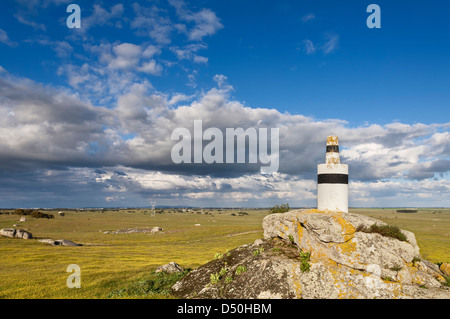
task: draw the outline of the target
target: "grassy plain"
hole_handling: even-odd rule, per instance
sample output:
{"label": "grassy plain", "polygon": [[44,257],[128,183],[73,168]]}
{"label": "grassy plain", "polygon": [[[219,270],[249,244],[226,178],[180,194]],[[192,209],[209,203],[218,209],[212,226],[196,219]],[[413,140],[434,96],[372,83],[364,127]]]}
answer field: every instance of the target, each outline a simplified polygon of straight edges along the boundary
{"label": "grassy plain", "polygon": [[[36,219],[28,217],[26,222],[19,222],[19,215],[0,215],[0,228],[10,228],[14,223],[19,225],[14,228],[28,229],[35,238],[68,239],[84,245],[79,247],[68,247],[52,246],[33,240],[25,240],[0,237],[0,298],[109,298],[112,292],[125,288],[132,282],[143,280],[151,276],[156,267],[174,261],[186,268],[195,268],[213,259],[215,254],[249,243],[263,236],[262,220],[269,210],[241,210],[249,214],[238,216],[238,210],[207,210],[179,213],[165,211],[154,216],[147,210],[129,210],[81,211],[67,211],[63,218],[56,215],[54,219]],[[423,257],[433,262],[450,262],[450,209],[422,209],[416,214],[396,213],[394,209],[351,209],[351,212],[371,216],[415,233]],[[69,264],[78,264],[81,269],[81,289],[69,289],[66,285],[66,280],[69,275],[66,270]],[[162,232],[152,234],[148,233],[115,234],[103,232],[129,228],[146,228],[156,226],[163,228]],[[150,295],[146,297],[159,297],[156,295]]]}

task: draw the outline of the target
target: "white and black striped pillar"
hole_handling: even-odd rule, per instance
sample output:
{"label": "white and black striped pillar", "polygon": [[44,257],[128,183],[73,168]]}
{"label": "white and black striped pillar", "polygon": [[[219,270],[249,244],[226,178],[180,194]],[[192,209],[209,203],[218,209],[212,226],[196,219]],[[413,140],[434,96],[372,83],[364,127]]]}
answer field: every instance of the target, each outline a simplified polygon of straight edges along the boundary
{"label": "white and black striped pillar", "polygon": [[326,164],[318,164],[318,175],[317,179],[318,185],[318,193],[317,197],[318,203],[318,210],[323,211],[329,210],[330,211],[337,211],[348,212],[348,165],[340,163],[338,136],[327,136],[326,159]]}

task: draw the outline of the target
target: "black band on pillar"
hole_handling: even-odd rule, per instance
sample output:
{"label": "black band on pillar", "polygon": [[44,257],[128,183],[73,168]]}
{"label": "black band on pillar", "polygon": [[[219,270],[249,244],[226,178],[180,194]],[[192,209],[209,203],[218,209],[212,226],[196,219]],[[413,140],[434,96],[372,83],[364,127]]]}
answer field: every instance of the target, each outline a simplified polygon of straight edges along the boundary
{"label": "black band on pillar", "polygon": [[346,174],[318,174],[318,184],[324,184],[328,183],[329,184],[348,184],[348,175]]}
{"label": "black band on pillar", "polygon": [[326,151],[327,153],[331,152],[335,152],[339,153],[339,146],[337,145],[327,145],[326,147]]}

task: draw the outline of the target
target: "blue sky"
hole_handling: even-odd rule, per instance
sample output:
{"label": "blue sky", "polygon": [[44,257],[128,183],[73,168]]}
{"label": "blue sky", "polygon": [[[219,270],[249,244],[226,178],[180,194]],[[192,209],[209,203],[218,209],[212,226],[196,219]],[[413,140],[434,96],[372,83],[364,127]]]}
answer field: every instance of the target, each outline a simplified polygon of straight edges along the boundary
{"label": "blue sky", "polygon": [[[450,167],[449,126],[450,83],[448,1],[222,1],[124,1],[6,0],[0,14],[0,54],[1,172],[0,207],[69,206],[148,206],[150,199],[164,205],[270,206],[283,202],[301,206],[315,206],[315,166],[324,160],[324,142],[328,134],[339,134],[343,158],[350,166],[350,206],[450,206],[448,171]],[[280,174],[261,177],[252,165],[175,165],[170,161],[171,131],[180,126],[191,127],[194,119],[201,119],[209,127],[258,127],[261,123],[280,128]],[[68,3],[77,3],[81,9],[81,29],[69,29],[66,25]],[[381,7],[381,29],[368,29],[366,7],[373,2]]]}

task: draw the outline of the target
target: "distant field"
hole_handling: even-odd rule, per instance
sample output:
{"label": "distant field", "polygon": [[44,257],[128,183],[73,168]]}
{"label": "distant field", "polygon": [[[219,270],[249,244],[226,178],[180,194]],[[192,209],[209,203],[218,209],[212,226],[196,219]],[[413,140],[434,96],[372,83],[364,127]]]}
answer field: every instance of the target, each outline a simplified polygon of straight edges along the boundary
{"label": "distant field", "polygon": [[[127,286],[130,282],[145,278],[159,266],[174,261],[186,268],[195,268],[214,258],[215,254],[249,243],[263,236],[261,221],[269,210],[206,210],[178,213],[167,211],[152,216],[149,210],[132,210],[83,212],[67,211],[65,217],[58,217],[56,211],[51,213],[56,215],[54,219],[36,219],[28,217],[26,222],[19,222],[19,215],[0,215],[0,228],[8,228],[15,224],[20,224],[17,228],[28,229],[36,238],[67,239],[84,245],[80,247],[67,247],[51,246],[32,240],[15,239],[0,237],[0,298],[105,298],[113,291]],[[450,261],[450,209],[421,209],[417,214],[396,213],[394,209],[352,209],[351,212],[371,216],[415,233],[423,257],[433,262]],[[68,264],[78,264],[81,269],[81,289],[68,289],[65,281],[69,275],[66,271]],[[127,228],[142,228],[156,226],[163,228],[163,232],[153,234],[147,233],[125,234],[104,234],[105,231],[114,231]],[[239,216],[238,211],[248,213]]]}

